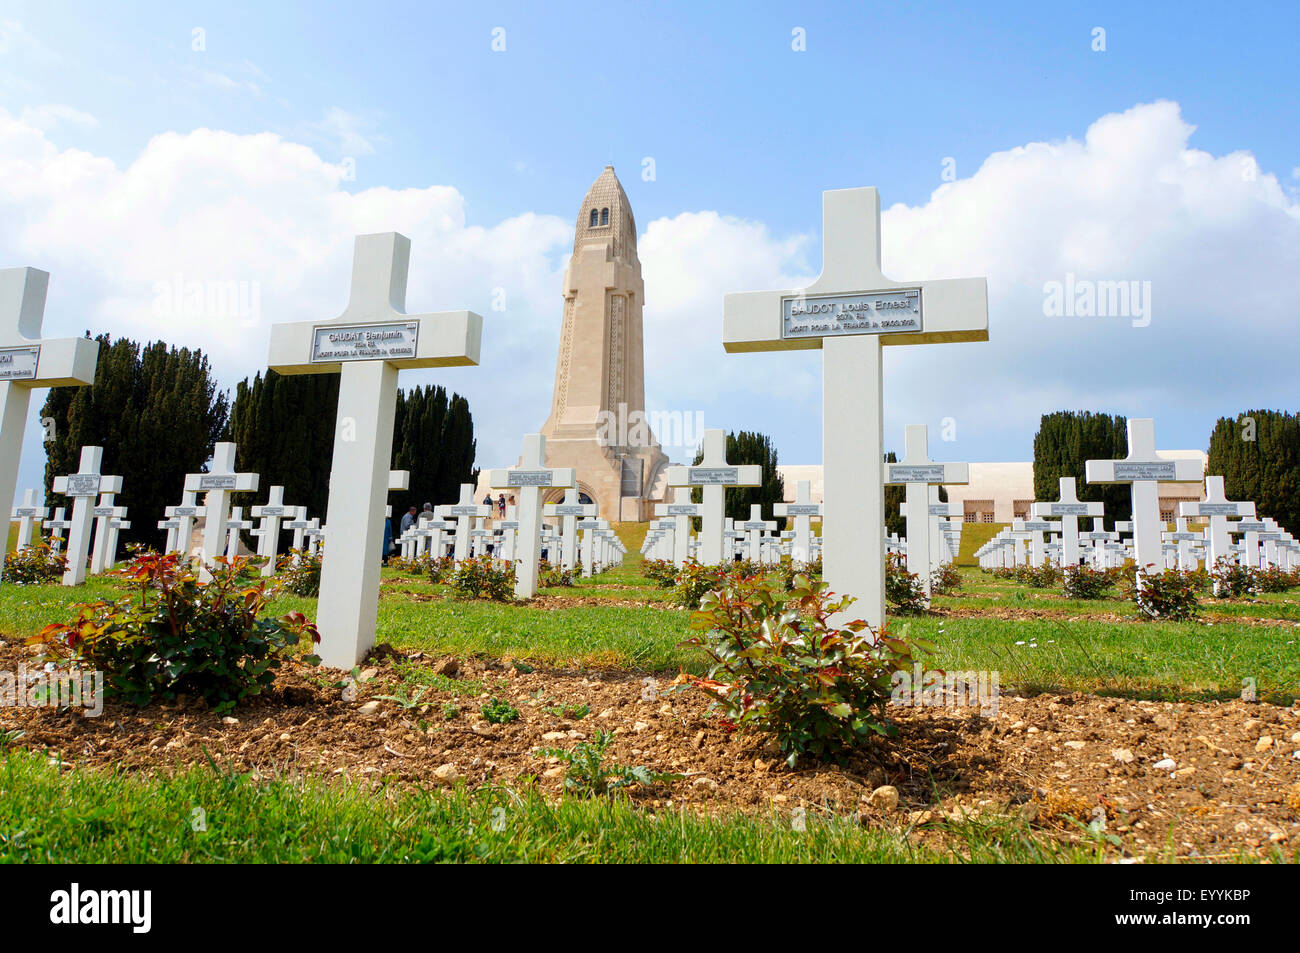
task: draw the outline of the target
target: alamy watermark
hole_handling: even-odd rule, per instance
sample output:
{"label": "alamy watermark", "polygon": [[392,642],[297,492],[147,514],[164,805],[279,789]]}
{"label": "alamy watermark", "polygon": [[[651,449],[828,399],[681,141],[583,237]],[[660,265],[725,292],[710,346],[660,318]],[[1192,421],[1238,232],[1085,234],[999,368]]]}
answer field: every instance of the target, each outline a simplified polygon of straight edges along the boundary
{"label": "alamy watermark", "polygon": [[628,410],[627,403],[619,403],[617,411],[602,411],[597,414],[597,444],[610,447],[645,448],[653,446],[687,448],[694,447],[702,440],[704,432],[704,416],[702,411],[654,411]]}
{"label": "alamy watermark", "polygon": [[155,316],[162,318],[210,321],[233,321],[245,327],[252,327],[261,322],[261,281],[235,280],[186,280],[182,274],[176,273],[170,281],[156,281],[153,286],[154,298],[152,308]]}
{"label": "alamy watermark", "polygon": [[1043,314],[1048,317],[1131,317],[1134,328],[1150,326],[1152,313],[1152,282],[1148,280],[1105,280],[1077,279],[1073,273],[1067,273],[1064,281],[1049,280],[1043,284]]}
{"label": "alamy watermark", "polygon": [[0,671],[0,708],[85,708],[85,717],[97,717],[102,714],[104,696],[103,675],[102,671],[60,671],[48,669],[29,671],[25,665],[20,665],[16,672]]}
{"label": "alamy watermark", "polygon": [[978,708],[980,716],[991,717],[997,714],[999,706],[999,673],[995,671],[958,671],[926,670],[917,662],[911,671],[896,671],[891,678],[890,704],[907,707]]}

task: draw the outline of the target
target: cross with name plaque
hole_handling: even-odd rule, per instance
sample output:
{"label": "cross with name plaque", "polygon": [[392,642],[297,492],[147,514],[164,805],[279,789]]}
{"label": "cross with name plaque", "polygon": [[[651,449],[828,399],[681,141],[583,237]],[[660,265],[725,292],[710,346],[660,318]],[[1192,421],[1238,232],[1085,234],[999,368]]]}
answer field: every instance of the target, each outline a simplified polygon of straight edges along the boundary
{"label": "cross with name plaque", "polygon": [[250,515],[260,521],[256,534],[259,540],[257,550],[258,556],[265,561],[260,571],[263,577],[275,574],[281,527],[281,521],[293,513],[294,508],[284,504],[284,486],[276,485],[269,488],[267,504],[253,506]]}
{"label": "cross with name plaque", "polygon": [[53,492],[73,498],[73,509],[69,534],[67,554],[68,567],[62,577],[62,584],[66,586],[80,585],[85,579],[93,518],[93,501],[98,496],[103,476],[100,472],[103,448],[94,446],[82,446],[78,473],[55,477],[52,486]]}
{"label": "cross with name plaque", "polygon": [[42,527],[51,530],[50,546],[52,554],[57,555],[61,552],[64,532],[72,526],[71,520],[65,519],[65,507],[55,507],[53,519],[44,520]]}
{"label": "cross with name plaque", "polygon": [[593,503],[584,504],[580,502],[579,491],[576,487],[566,489],[563,502],[544,504],[544,515],[561,518],[561,562],[563,570],[572,571],[578,559],[578,542],[576,524],[580,518],[593,518],[597,516],[597,505]]}
{"label": "cross with name plaque", "polygon": [[205,516],[206,508],[198,502],[198,490],[184,490],[181,504],[177,506],[169,506],[165,508],[165,515],[169,518],[175,518],[178,522],[175,532],[174,540],[169,536],[168,551],[177,551],[187,560],[190,555],[191,541],[194,519]]}
{"label": "cross with name plaque", "polygon": [[515,468],[489,470],[489,487],[493,489],[511,489],[517,498],[516,509],[519,526],[517,533],[515,570],[516,574],[515,596],[522,599],[533,598],[537,590],[539,551],[542,527],[541,493],[543,489],[554,487],[568,488],[576,484],[575,468],[549,468],[545,466],[545,436],[541,434],[530,434],[525,436],[520,462]]}
{"label": "cross with name plaque", "polygon": [[1209,550],[1207,558],[1207,568],[1214,568],[1220,559],[1229,557],[1231,544],[1228,529],[1228,517],[1248,517],[1253,518],[1256,514],[1254,502],[1229,501],[1226,496],[1225,479],[1222,475],[1207,475],[1205,479],[1206,497],[1204,501],[1183,502],[1179,504],[1179,516],[1209,518]]}
{"label": "cross with name plaque", "polygon": [[[984,278],[896,282],[881,272],[879,194],[874,188],[823,191],[823,271],[806,289],[725,295],[723,341],[727,352],[819,348],[823,350],[823,444],[824,472],[822,548],[825,580],[833,591],[855,597],[859,601],[846,617],[861,617],[878,632],[884,622],[884,490],[876,476],[883,458],[882,346],[988,340],[987,283]],[[869,541],[864,559],[862,540]]]}
{"label": "cross with name plaque", "polygon": [[655,512],[657,516],[670,518],[674,524],[672,560],[675,566],[681,567],[688,561],[690,549],[692,518],[703,515],[703,505],[691,502],[691,489],[687,487],[678,487],[673,490],[673,498],[671,502],[655,505]]}
{"label": "cross with name plaque", "polygon": [[476,365],[479,359],[482,318],[469,310],[413,315],[404,313],[411,242],[396,232],[357,236],[355,240],[350,300],[342,315],[331,321],[276,324],[272,327],[268,366],[282,374],[337,373],[341,374],[326,518],[331,533],[349,543],[335,548],[323,563],[318,614],[321,639],[319,655],[326,666],[349,668],[361,660],[374,643],[381,567],[374,555],[382,550],[387,477],[391,462],[399,369]]}
{"label": "cross with name plaque", "polygon": [[92,511],[95,521],[95,534],[91,554],[91,575],[99,575],[111,568],[112,562],[109,550],[114,536],[110,524],[113,518],[126,516],[126,511],[114,505],[116,495],[122,491],[123,481],[122,476],[102,476],[101,480],[99,501]]}
{"label": "cross with name plaque", "polygon": [[49,509],[37,504],[36,490],[29,488],[25,490],[23,503],[13,509],[12,519],[18,523],[18,531],[16,543],[16,550],[21,551],[31,546],[35,528],[48,517]]}
{"label": "cross with name plaque", "polygon": [[[42,339],[41,333],[49,281],[49,273],[34,268],[20,267],[0,270],[0,499],[8,506],[15,497],[20,457],[33,389],[60,386],[80,386],[93,383],[99,343],[87,338]],[[0,574],[4,562],[0,558]]]}
{"label": "cross with name plaque", "polygon": [[[904,459],[896,463],[884,463],[884,485],[906,484],[906,497],[903,506],[906,521],[907,543],[906,561],[908,572],[916,574],[922,583],[926,598],[930,597],[932,589],[932,568],[929,501],[929,486],[943,484],[967,484],[969,479],[969,468],[967,463],[936,463],[928,457],[928,427],[924,424],[912,424],[906,426]],[[823,530],[824,547],[827,541],[827,531]]]}
{"label": "cross with name plaque", "polygon": [[210,568],[218,557],[225,553],[227,546],[227,526],[232,493],[255,492],[258,488],[259,474],[235,472],[237,446],[231,442],[219,442],[215,444],[212,465],[207,473],[185,475],[184,490],[205,494],[205,520],[199,576],[200,581],[207,582],[212,578]]}
{"label": "cross with name plaque", "polygon": [[453,553],[457,562],[467,559],[471,556],[472,531],[474,519],[490,517],[492,506],[485,504],[476,504],[474,500],[475,487],[473,483],[460,484],[460,495],[457,503],[440,507],[443,516],[454,518],[456,523],[455,541]]}
{"label": "cross with name plaque", "polygon": [[1147,572],[1150,565],[1156,572],[1163,572],[1163,555],[1160,535],[1164,526],[1160,518],[1158,487],[1161,482],[1202,482],[1203,472],[1200,461],[1192,459],[1165,459],[1160,457],[1155,447],[1153,418],[1129,418],[1127,422],[1128,456],[1121,460],[1090,460],[1085,462],[1085,476],[1088,483],[1116,484],[1127,483],[1131,485],[1134,556],[1139,572]]}
{"label": "cross with name plaque", "polygon": [[793,520],[794,526],[790,553],[792,562],[800,566],[806,566],[811,562],[812,541],[811,522],[813,518],[821,519],[822,505],[811,501],[811,481],[801,480],[796,483],[796,500],[792,503],[782,502],[774,504],[774,515]]}
{"label": "cross with name plaque", "polygon": [[726,461],[726,433],[720,429],[709,429],[703,434],[701,464],[691,466],[669,466],[666,472],[668,487],[702,487],[702,497],[700,562],[704,565],[720,565],[723,560],[724,496],[726,487],[760,486],[762,481],[762,468],[758,465],[733,465]]}
{"label": "cross with name plaque", "polygon": [[1061,556],[1060,561],[1063,566],[1077,566],[1080,562],[1080,554],[1078,520],[1080,516],[1098,518],[1104,515],[1104,503],[1078,501],[1075,477],[1058,477],[1058,502],[1034,502],[1031,507],[1031,515],[1039,518],[1060,517],[1061,537]]}

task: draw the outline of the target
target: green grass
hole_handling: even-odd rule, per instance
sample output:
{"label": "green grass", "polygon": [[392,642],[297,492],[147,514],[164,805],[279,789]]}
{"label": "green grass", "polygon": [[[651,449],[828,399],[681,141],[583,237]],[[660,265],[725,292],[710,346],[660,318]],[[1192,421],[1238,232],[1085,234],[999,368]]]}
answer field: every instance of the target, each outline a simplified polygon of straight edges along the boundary
{"label": "green grass", "polygon": [[[804,830],[794,830],[790,814],[734,816],[721,821],[667,809],[654,814],[626,802],[572,798],[549,804],[536,793],[497,789],[426,791],[412,787],[368,789],[341,782],[258,780],[209,768],[192,768],[173,777],[134,778],[103,770],[60,771],[36,753],[12,752],[0,759],[0,862],[185,863],[557,862],[568,863],[746,862],[752,863],[1009,862],[1097,862],[1101,853],[1090,847],[1065,848],[1009,821],[950,825],[945,838],[951,850],[912,845],[905,836],[860,827],[850,819],[808,811]],[[50,810],[53,804],[76,804],[76,810]]]}

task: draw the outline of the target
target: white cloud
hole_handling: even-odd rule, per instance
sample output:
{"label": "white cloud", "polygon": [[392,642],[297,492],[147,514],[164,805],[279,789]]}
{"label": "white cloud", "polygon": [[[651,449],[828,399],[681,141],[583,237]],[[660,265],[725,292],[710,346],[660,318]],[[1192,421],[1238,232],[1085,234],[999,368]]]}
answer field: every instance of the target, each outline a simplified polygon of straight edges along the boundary
{"label": "white cloud", "polygon": [[20,114],[21,122],[43,131],[50,131],[60,124],[69,124],[92,128],[99,126],[98,118],[64,104],[46,104],[41,106],[24,108]]}
{"label": "white cloud", "polygon": [[[1189,146],[1193,131],[1173,103],[1154,103],[1100,118],[1081,140],[1029,144],[990,156],[971,177],[940,187],[923,206],[888,206],[882,224],[884,271],[896,279],[989,276],[990,342],[887,349],[886,420],[890,445],[900,444],[904,423],[956,419],[957,444],[933,443],[936,458],[1027,459],[1039,413],[1075,407],[1154,416],[1163,447],[1202,447],[1213,417],[1253,406],[1294,406],[1295,320],[1300,308],[1300,209],[1273,175],[1258,172],[1248,151],[1215,156]],[[403,385],[436,379],[471,397],[485,467],[514,460],[522,433],[538,428],[548,413],[559,328],[561,275],[572,238],[572,220],[526,212],[495,224],[467,222],[463,196],[454,188],[343,190],[344,167],[328,163],[315,150],[271,134],[241,135],[207,129],[158,135],[125,167],[82,150],[58,148],[38,126],[0,111],[0,262],[42,267],[52,273],[47,333],[79,335],[84,328],[205,348],[225,385],[264,367],[270,323],[334,317],[346,304],[353,235],[395,228],[413,239],[409,310],[475,309],[486,317],[482,368],[403,374]],[[726,292],[800,286],[820,269],[813,235],[774,235],[763,223],[696,210],[650,222],[639,242],[646,285],[645,324],[647,398],[650,409],[704,412],[706,426],[764,430],[774,436],[786,463],[820,460],[821,362],[817,351],[727,355],[720,346],[721,300]],[[1152,324],[1138,329],[1126,318],[1044,318],[1043,285],[1071,273],[1082,279],[1151,281]],[[179,275],[183,282],[244,282],[261,292],[257,319],[157,315],[153,301]],[[39,474],[39,445],[32,438],[24,455],[24,480]],[[810,228],[818,228],[819,196],[806,195]],[[505,312],[491,310],[497,288],[504,290]]]}
{"label": "white cloud", "polygon": [[387,143],[387,138],[368,131],[372,123],[361,116],[335,106],[329,109],[320,121],[309,124],[309,129],[318,136],[322,137],[338,150],[339,154],[352,157],[375,154],[377,144]]}

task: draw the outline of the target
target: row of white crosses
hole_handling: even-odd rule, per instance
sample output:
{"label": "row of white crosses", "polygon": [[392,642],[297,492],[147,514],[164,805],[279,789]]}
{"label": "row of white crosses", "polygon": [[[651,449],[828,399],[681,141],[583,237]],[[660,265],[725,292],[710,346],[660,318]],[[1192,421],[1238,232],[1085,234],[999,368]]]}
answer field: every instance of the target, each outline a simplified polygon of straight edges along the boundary
{"label": "row of white crosses", "polygon": [[895,282],[882,274],[880,252],[880,200],[874,187],[823,192],[823,269],[820,277],[805,289],[729,294],[724,298],[723,343],[728,352],[817,348],[823,349],[823,449],[824,463],[823,544],[824,578],[831,590],[857,598],[846,618],[861,618],[878,631],[884,622],[884,487],[875,475],[884,460],[883,427],[882,351],[884,346],[988,340],[987,283],[983,278],[931,281]]}
{"label": "row of white crosses", "polygon": [[938,463],[930,460],[928,450],[928,427],[922,423],[906,426],[904,458],[898,463],[884,463],[883,485],[906,485],[906,495],[902,510],[906,521],[906,559],[907,571],[918,576],[928,600],[932,593],[932,574],[938,563],[938,508],[945,505],[938,502],[938,487],[943,484],[957,485],[969,483],[969,469],[966,463]]}

